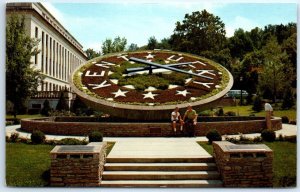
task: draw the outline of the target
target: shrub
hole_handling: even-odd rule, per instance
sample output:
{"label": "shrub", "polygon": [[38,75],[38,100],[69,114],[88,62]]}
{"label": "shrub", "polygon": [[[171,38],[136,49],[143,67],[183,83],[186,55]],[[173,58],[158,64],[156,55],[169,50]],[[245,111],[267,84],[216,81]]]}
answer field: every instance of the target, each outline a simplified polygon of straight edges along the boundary
{"label": "shrub", "polygon": [[101,132],[97,131],[95,131],[91,132],[88,136],[89,140],[89,142],[102,142],[103,140],[103,134]]}
{"label": "shrub", "polygon": [[58,142],[59,145],[86,145],[87,143],[88,142],[84,141],[74,138],[66,138],[62,139],[59,141]]}
{"label": "shrub", "polygon": [[213,141],[222,141],[222,138],[220,134],[217,130],[213,129],[215,130],[211,130],[206,134],[207,140],[208,138],[210,145],[212,142]]}
{"label": "shrub", "polygon": [[289,123],[289,118],[286,116],[282,116],[281,119],[282,119],[282,123]]}
{"label": "shrub", "polygon": [[259,112],[263,109],[262,100],[260,96],[256,96],[254,100],[252,109],[257,112]]}
{"label": "shrub", "polygon": [[229,111],[224,114],[227,116],[236,116],[236,113],[232,111]]}
{"label": "shrub", "polygon": [[277,139],[279,141],[284,141],[284,138],[281,133]]}
{"label": "shrub", "polygon": [[276,135],[274,131],[265,129],[265,131],[264,129],[261,133],[261,136],[264,141],[271,142],[275,141],[276,137]]}
{"label": "shrub", "polygon": [[257,136],[253,138],[253,142],[256,143],[262,142],[262,137],[261,136]]}
{"label": "shrub", "polygon": [[289,123],[293,125],[296,125],[296,120],[291,120]]}
{"label": "shrub", "polygon": [[283,101],[281,107],[283,109],[288,109],[292,108],[295,103],[294,100],[294,98],[291,87],[286,87],[284,91],[283,97]]}
{"label": "shrub", "polygon": [[31,135],[31,141],[36,144],[40,144],[44,142],[46,138],[44,133],[38,130],[37,131],[33,131],[33,133]]}
{"label": "shrub", "polygon": [[297,136],[295,135],[291,136],[286,136],[284,137],[284,141],[291,142],[292,143],[296,143],[297,141]]}
{"label": "shrub", "polygon": [[51,110],[49,101],[46,99],[43,104],[43,107],[41,111],[41,114],[45,116],[49,116],[49,111]]}
{"label": "shrub", "polygon": [[11,134],[10,139],[11,142],[16,142],[17,141],[19,137],[19,133],[14,132],[14,133]]}
{"label": "shrub", "polygon": [[220,107],[216,112],[215,114],[218,116],[224,116],[224,111],[222,107]]}

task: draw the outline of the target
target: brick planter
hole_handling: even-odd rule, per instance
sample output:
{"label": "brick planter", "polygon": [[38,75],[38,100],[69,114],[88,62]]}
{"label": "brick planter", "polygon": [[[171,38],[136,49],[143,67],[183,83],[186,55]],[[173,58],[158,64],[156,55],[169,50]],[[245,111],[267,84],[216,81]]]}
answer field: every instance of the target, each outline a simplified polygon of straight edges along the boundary
{"label": "brick planter", "polygon": [[51,158],[50,178],[50,182],[51,186],[100,186],[105,162],[106,154],[106,142],[101,143],[91,143],[88,145],[71,145],[57,146],[50,152]]}
{"label": "brick planter", "polygon": [[[86,135],[93,131],[98,131],[102,132],[105,137],[123,137],[141,137],[162,136],[164,137],[173,135],[171,123],[167,122],[151,122],[143,123],[133,122],[129,123],[117,122],[57,122],[50,118],[41,118],[39,119],[25,119],[21,120],[21,129],[28,132],[32,132],[35,130],[39,130],[47,134],[60,135],[80,135],[78,136]],[[205,136],[208,131],[212,129],[216,129],[221,135],[228,134],[226,135],[242,133],[244,134],[251,133],[260,133],[264,129],[266,129],[266,124],[264,119],[257,120],[252,120],[230,121],[229,119],[225,121],[207,122],[198,122],[195,128],[195,132],[196,136]],[[272,130],[276,131],[282,129],[281,118],[275,118],[271,120],[272,124]],[[71,119],[67,118],[69,120]]]}
{"label": "brick planter", "polygon": [[273,177],[273,173],[272,169],[273,163],[273,152],[270,148],[263,144],[259,145],[236,145],[226,141],[222,141],[220,142],[213,142],[214,155],[217,166],[222,178],[225,187],[272,187]]}

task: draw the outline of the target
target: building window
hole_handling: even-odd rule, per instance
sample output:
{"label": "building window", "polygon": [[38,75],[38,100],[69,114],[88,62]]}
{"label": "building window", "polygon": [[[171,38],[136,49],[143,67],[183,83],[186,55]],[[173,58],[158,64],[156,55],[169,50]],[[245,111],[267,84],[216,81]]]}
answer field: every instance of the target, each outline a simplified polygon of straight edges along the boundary
{"label": "building window", "polygon": [[53,56],[52,70],[52,74],[54,78],[55,76],[55,41],[53,38],[53,52],[52,50],[53,54],[52,58]]}
{"label": "building window", "polygon": [[52,39],[53,38],[49,37],[49,44],[50,42],[49,47],[49,52],[50,50],[49,59],[49,75],[52,75]]}
{"label": "building window", "polygon": [[44,72],[44,33],[42,30],[42,58],[41,67],[41,71]]}
{"label": "building window", "polygon": [[45,69],[45,73],[48,74],[48,34],[46,34],[46,58]]}
{"label": "building window", "polygon": [[[35,27],[35,38],[38,39],[38,27]],[[38,52],[35,56],[35,65],[37,65],[37,64],[38,60],[37,62],[38,58]]]}

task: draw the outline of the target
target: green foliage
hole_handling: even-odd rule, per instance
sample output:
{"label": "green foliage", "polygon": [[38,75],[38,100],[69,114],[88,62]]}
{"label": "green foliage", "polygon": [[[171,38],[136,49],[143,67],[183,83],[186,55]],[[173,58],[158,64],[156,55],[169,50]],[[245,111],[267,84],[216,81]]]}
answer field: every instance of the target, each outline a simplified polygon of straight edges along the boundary
{"label": "green foliage", "polygon": [[[179,73],[163,74],[159,73],[150,75],[146,74],[139,74],[131,76],[126,77],[122,76],[125,72],[126,69],[144,66],[145,65],[137,64],[132,64],[129,62],[125,62],[120,65],[120,67],[113,67],[112,70],[114,73],[110,75],[110,79],[117,79],[119,80],[118,85],[122,86],[127,85],[132,85],[138,90],[144,90],[151,86],[155,87],[159,89],[167,89],[170,83],[171,84],[185,85],[185,80],[188,76],[189,75]],[[164,61],[155,61],[162,64],[165,64]]]}
{"label": "green foliage", "polygon": [[128,48],[127,51],[131,52],[134,51],[138,50],[139,48],[137,44],[131,43]]}
{"label": "green foliage", "polygon": [[276,98],[280,95],[279,94],[283,89],[285,84],[288,84],[292,81],[288,80],[290,79],[290,70],[288,66],[289,64],[287,60],[287,54],[284,52],[282,52],[281,47],[276,40],[276,39],[273,35],[267,42],[267,43],[262,49],[262,50],[264,57],[264,62],[263,73],[260,74],[259,79],[259,87],[262,94],[266,97],[270,96],[271,95],[274,103],[276,102]]}
{"label": "green foliage", "polygon": [[208,141],[210,144],[214,141],[222,141],[222,137],[218,131],[214,129],[212,130],[210,130],[206,135],[206,136],[209,141]]}
{"label": "green foliage", "polygon": [[38,130],[34,131],[33,131],[31,135],[31,141],[35,144],[39,144],[44,143],[44,142],[46,138],[44,133]]}
{"label": "green foliage", "polygon": [[264,141],[271,142],[275,141],[276,137],[275,131],[266,129],[261,132],[261,136]]}
{"label": "green foliage", "polygon": [[155,37],[156,36],[152,36],[148,39],[148,43],[147,48],[150,50],[152,50],[158,47],[158,43]]}
{"label": "green foliage", "polygon": [[252,110],[257,111],[255,112],[259,112],[263,109],[262,100],[260,96],[256,96],[254,100]]}
{"label": "green foliage", "polygon": [[99,52],[97,52],[90,48],[88,48],[85,52],[87,55],[88,60],[90,60],[101,55],[101,53]]}
{"label": "green foliage", "polygon": [[19,18],[16,14],[12,14],[8,19],[6,27],[6,92],[6,99],[13,103],[13,112],[14,116],[21,112],[25,105],[25,102],[27,98],[36,94],[38,85],[44,77],[40,73],[40,71],[31,66],[31,57],[37,55],[39,52],[37,46],[39,41],[35,39],[31,39],[30,36],[27,36],[25,30],[25,17]]}
{"label": "green foliage", "polygon": [[10,140],[12,142],[17,142],[17,141],[19,137],[19,133],[15,132],[13,133],[11,133]]}
{"label": "green foliage", "polygon": [[126,38],[124,37],[121,39],[119,36],[114,39],[115,40],[110,39],[106,39],[102,44],[102,54],[105,54],[103,55],[110,53],[120,52],[124,51],[126,46],[127,42]]}
{"label": "green foliage", "polygon": [[236,116],[236,113],[233,111],[227,111],[225,114],[225,116]]}
{"label": "green foliage", "polygon": [[87,109],[87,107],[81,100],[77,95],[76,97],[72,104],[71,108],[71,112],[75,113],[77,115],[81,115],[85,113]]}
{"label": "green foliage", "polygon": [[48,100],[46,99],[43,104],[43,107],[41,111],[41,115],[48,116],[49,116],[49,111],[51,110],[50,105]]}
{"label": "green foliage", "polygon": [[91,132],[88,136],[89,140],[89,142],[102,142],[103,140],[103,134],[101,132],[97,131],[95,131]]}
{"label": "green foliage", "polygon": [[295,103],[294,101],[294,97],[292,93],[291,88],[290,86],[286,86],[284,91],[283,100],[281,108],[284,109],[289,109],[293,107]]}
{"label": "green foliage", "polygon": [[73,138],[65,138],[60,140],[56,143],[59,145],[86,145],[87,143],[87,141],[83,140],[81,140]]}
{"label": "green foliage", "polygon": [[174,34],[171,37],[170,42],[174,50],[179,50],[185,52],[193,53],[198,54],[204,51],[209,51],[218,52],[223,49],[226,43],[225,30],[225,25],[218,16],[215,16],[205,10],[200,11],[202,12],[197,11],[190,14],[186,14],[182,22],[176,22],[176,26],[174,30]]}
{"label": "green foliage", "polygon": [[224,116],[224,111],[222,107],[218,108],[218,109],[215,114],[218,116]]}
{"label": "green foliage", "polygon": [[289,118],[286,116],[282,116],[281,119],[282,119],[282,123],[289,123]]}
{"label": "green foliage", "polygon": [[69,110],[69,106],[68,106],[66,98],[64,96],[64,91],[61,91],[59,100],[56,107],[56,110],[61,111],[67,111]]}

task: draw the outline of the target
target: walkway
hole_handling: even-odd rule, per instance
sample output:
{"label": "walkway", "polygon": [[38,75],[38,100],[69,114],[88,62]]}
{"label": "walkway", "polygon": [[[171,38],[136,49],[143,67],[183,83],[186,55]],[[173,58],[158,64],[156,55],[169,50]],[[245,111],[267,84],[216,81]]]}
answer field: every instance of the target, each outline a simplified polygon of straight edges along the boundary
{"label": "walkway", "polygon": [[140,140],[120,141],[116,142],[112,150],[107,157],[111,158],[117,158],[121,157],[132,158],[192,158],[211,157],[211,155],[207,152],[198,144],[192,140],[179,140],[172,139],[174,140],[163,138],[165,139],[158,139],[155,141],[148,142],[148,141],[144,142],[140,142]]}
{"label": "walkway", "polygon": [[[186,137],[104,137],[104,141],[139,141],[137,142],[144,141],[150,142],[157,141],[207,141],[207,138],[204,136],[200,137],[194,137],[190,138]],[[288,136],[297,135],[297,126],[295,125],[286,124],[282,124],[282,129],[275,132],[278,137],[281,133],[283,136]],[[18,132],[20,137],[29,138],[31,134],[27,132],[22,132],[24,131],[20,130],[20,125],[14,125],[12,126],[7,126],[6,129],[6,135],[9,136],[14,132]],[[87,137],[81,136],[77,136],[57,135],[46,135],[46,139],[55,140],[59,140],[65,138],[74,138],[82,140],[86,138]],[[259,136],[260,136],[260,133],[254,133],[252,134],[244,134],[244,136],[252,138]],[[228,137],[239,137],[239,135],[228,135]],[[223,138],[224,140],[224,135]]]}

